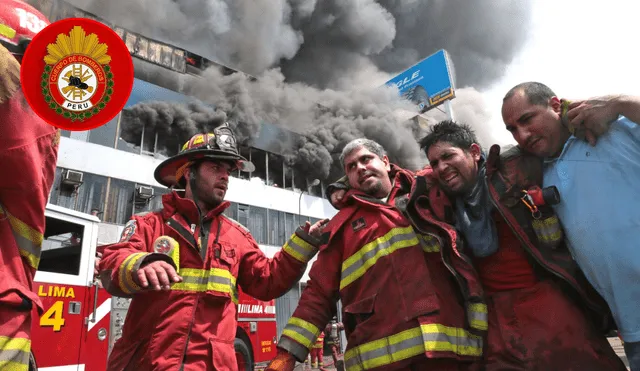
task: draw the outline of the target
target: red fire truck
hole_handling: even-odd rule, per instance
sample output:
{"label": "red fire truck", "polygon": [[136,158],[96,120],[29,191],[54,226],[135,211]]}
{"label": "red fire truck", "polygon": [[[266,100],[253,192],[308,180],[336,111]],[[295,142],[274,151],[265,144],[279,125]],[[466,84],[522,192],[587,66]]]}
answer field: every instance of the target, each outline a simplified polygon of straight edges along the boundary
{"label": "red fire truck", "polygon": [[[101,287],[93,275],[100,221],[97,217],[50,204],[46,211],[46,228],[40,267],[36,274],[34,288],[44,304],[44,312],[40,317],[35,312],[32,328],[32,352],[39,371],[96,371],[105,370],[108,355],[116,339],[120,336],[130,299],[111,296]],[[238,325],[235,344],[239,370],[263,369],[276,353],[276,324],[275,301],[261,302],[240,292],[238,308]]]}

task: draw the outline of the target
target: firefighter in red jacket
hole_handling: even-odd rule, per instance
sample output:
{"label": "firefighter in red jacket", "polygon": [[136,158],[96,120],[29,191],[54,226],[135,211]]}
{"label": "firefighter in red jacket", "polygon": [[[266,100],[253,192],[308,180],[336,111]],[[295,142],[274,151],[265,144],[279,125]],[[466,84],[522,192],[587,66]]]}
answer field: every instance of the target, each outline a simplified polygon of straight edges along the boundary
{"label": "firefighter in red jacket", "polygon": [[[29,107],[20,88],[20,62],[28,41],[42,28],[48,24],[47,19],[35,9],[22,1],[6,0],[0,4],[0,91],[0,168],[3,172],[0,176],[0,369],[27,371],[29,366],[31,344],[30,340],[31,316],[34,306],[41,314],[43,305],[33,290],[33,279],[39,263],[45,225],[45,209],[54,178],[58,149],[59,131],[39,118]],[[31,22],[27,24],[20,21],[20,14],[29,14]]]}
{"label": "firefighter in red jacket", "polygon": [[444,121],[432,127],[431,132],[420,142],[432,166],[422,171],[416,194],[428,199],[436,215],[450,223],[454,224],[467,241],[466,252],[476,267],[486,293],[489,312],[488,345],[485,352],[485,370],[626,370],[625,366],[610,346],[605,335],[614,323],[606,304],[584,277],[567,248],[560,223],[550,204],[561,201],[553,189],[540,189],[537,184],[542,184],[541,160],[524,154],[517,146],[500,156],[500,146],[493,146],[486,161],[474,133],[468,126],[449,121]]}
{"label": "firefighter in red jacket", "polygon": [[341,160],[352,189],[347,194],[348,204],[326,225],[317,259],[310,272],[310,281],[302,295],[297,308],[286,326],[278,343],[279,352],[267,370],[291,371],[296,360],[302,362],[322,330],[334,315],[336,300],[342,301],[342,315],[347,341],[344,363],[347,370],[460,370],[475,369],[482,354],[484,332],[487,328],[486,309],[479,283],[467,263],[454,254],[441,258],[442,244],[452,244],[456,250],[455,230],[434,224],[417,231],[401,213],[411,187],[413,174],[391,164],[382,147],[376,142],[366,139],[356,139],[343,148]]}
{"label": "firefighter in red jacket", "polygon": [[[224,200],[231,172],[237,170],[252,171],[254,165],[239,155],[234,134],[226,124],[216,128],[213,133],[194,135],[183,147],[179,154],[162,162],[155,171],[155,179],[165,186],[185,188],[184,195],[175,191],[163,196],[163,209],[140,216],[134,216],[125,227],[120,242],[106,247],[100,265],[100,274],[105,288],[114,295],[132,298],[123,329],[123,336],[116,343],[109,359],[108,370],[117,371],[128,370],[145,371],[170,370],[199,371],[208,370],[229,371],[237,369],[234,346],[237,324],[238,285],[246,293],[261,300],[271,300],[286,293],[303,274],[307,263],[316,254],[315,241],[308,229],[299,228],[279,252],[271,260],[263,254],[247,229],[222,213],[231,204]],[[320,221],[312,227],[319,230]]]}
{"label": "firefighter in red jacket", "polygon": [[312,347],[310,357],[311,355],[311,366],[314,368],[323,367],[323,362],[324,352],[323,354],[324,341],[325,335],[323,330],[316,340]]}

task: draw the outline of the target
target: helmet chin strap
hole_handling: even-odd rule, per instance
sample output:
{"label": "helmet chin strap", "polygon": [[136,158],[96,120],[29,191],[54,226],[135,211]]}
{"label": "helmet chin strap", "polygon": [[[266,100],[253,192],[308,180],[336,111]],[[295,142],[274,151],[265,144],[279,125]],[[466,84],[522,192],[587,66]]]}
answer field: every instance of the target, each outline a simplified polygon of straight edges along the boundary
{"label": "helmet chin strap", "polygon": [[196,190],[197,178],[198,180],[197,168],[200,164],[196,163],[192,165],[191,164],[189,174],[189,178],[188,180],[190,185],[192,197],[195,204],[199,213],[199,214],[201,221],[204,216],[203,214],[202,216],[202,211],[198,203],[198,198]]}

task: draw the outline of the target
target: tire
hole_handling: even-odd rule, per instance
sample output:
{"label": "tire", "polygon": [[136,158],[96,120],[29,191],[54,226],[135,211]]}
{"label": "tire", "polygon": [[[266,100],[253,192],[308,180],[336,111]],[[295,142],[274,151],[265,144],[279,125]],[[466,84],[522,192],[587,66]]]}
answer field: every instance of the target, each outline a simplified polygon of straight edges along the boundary
{"label": "tire", "polygon": [[338,360],[336,363],[336,370],[339,371],[345,371],[344,361],[342,360]]}
{"label": "tire", "polygon": [[37,371],[37,365],[33,353],[30,353],[29,364],[29,371]]}
{"label": "tire", "polygon": [[234,347],[237,361],[238,371],[253,371],[253,356],[248,345],[240,338],[236,338],[234,341]]}

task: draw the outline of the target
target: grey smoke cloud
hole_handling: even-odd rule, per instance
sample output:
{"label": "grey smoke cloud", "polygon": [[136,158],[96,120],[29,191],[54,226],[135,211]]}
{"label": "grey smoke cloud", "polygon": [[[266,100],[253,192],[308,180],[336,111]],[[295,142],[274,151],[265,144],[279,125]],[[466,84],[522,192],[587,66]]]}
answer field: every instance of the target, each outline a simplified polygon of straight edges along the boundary
{"label": "grey smoke cloud", "polygon": [[[338,171],[331,161],[349,140],[363,136],[379,141],[388,150],[391,160],[403,166],[416,169],[425,163],[415,140],[424,134],[424,128],[414,122],[402,122],[393,113],[399,109],[412,109],[407,102],[402,101],[392,89],[371,89],[373,76],[377,80],[386,73],[397,73],[442,48],[449,52],[455,64],[458,93],[453,102],[456,119],[472,124],[483,143],[491,142],[491,129],[486,128],[489,116],[477,90],[486,88],[500,76],[522,46],[527,36],[532,2],[481,0],[470,2],[460,0],[171,0],[70,0],[73,4],[130,30],[183,48],[258,77],[258,82],[249,81],[242,73],[224,76],[215,68],[208,69],[201,78],[176,74],[159,67],[135,63],[138,75],[161,77],[165,85],[186,93],[219,110],[215,111],[202,104],[143,103],[129,110],[137,118],[122,125],[123,136],[134,135],[142,123],[172,137],[168,140],[186,141],[189,135],[217,126],[225,113],[237,126],[240,141],[251,141],[263,122],[275,123],[302,134],[298,144],[285,154],[290,164],[304,171],[310,179],[317,177],[324,179]],[[437,118],[437,110],[428,114]]]}

